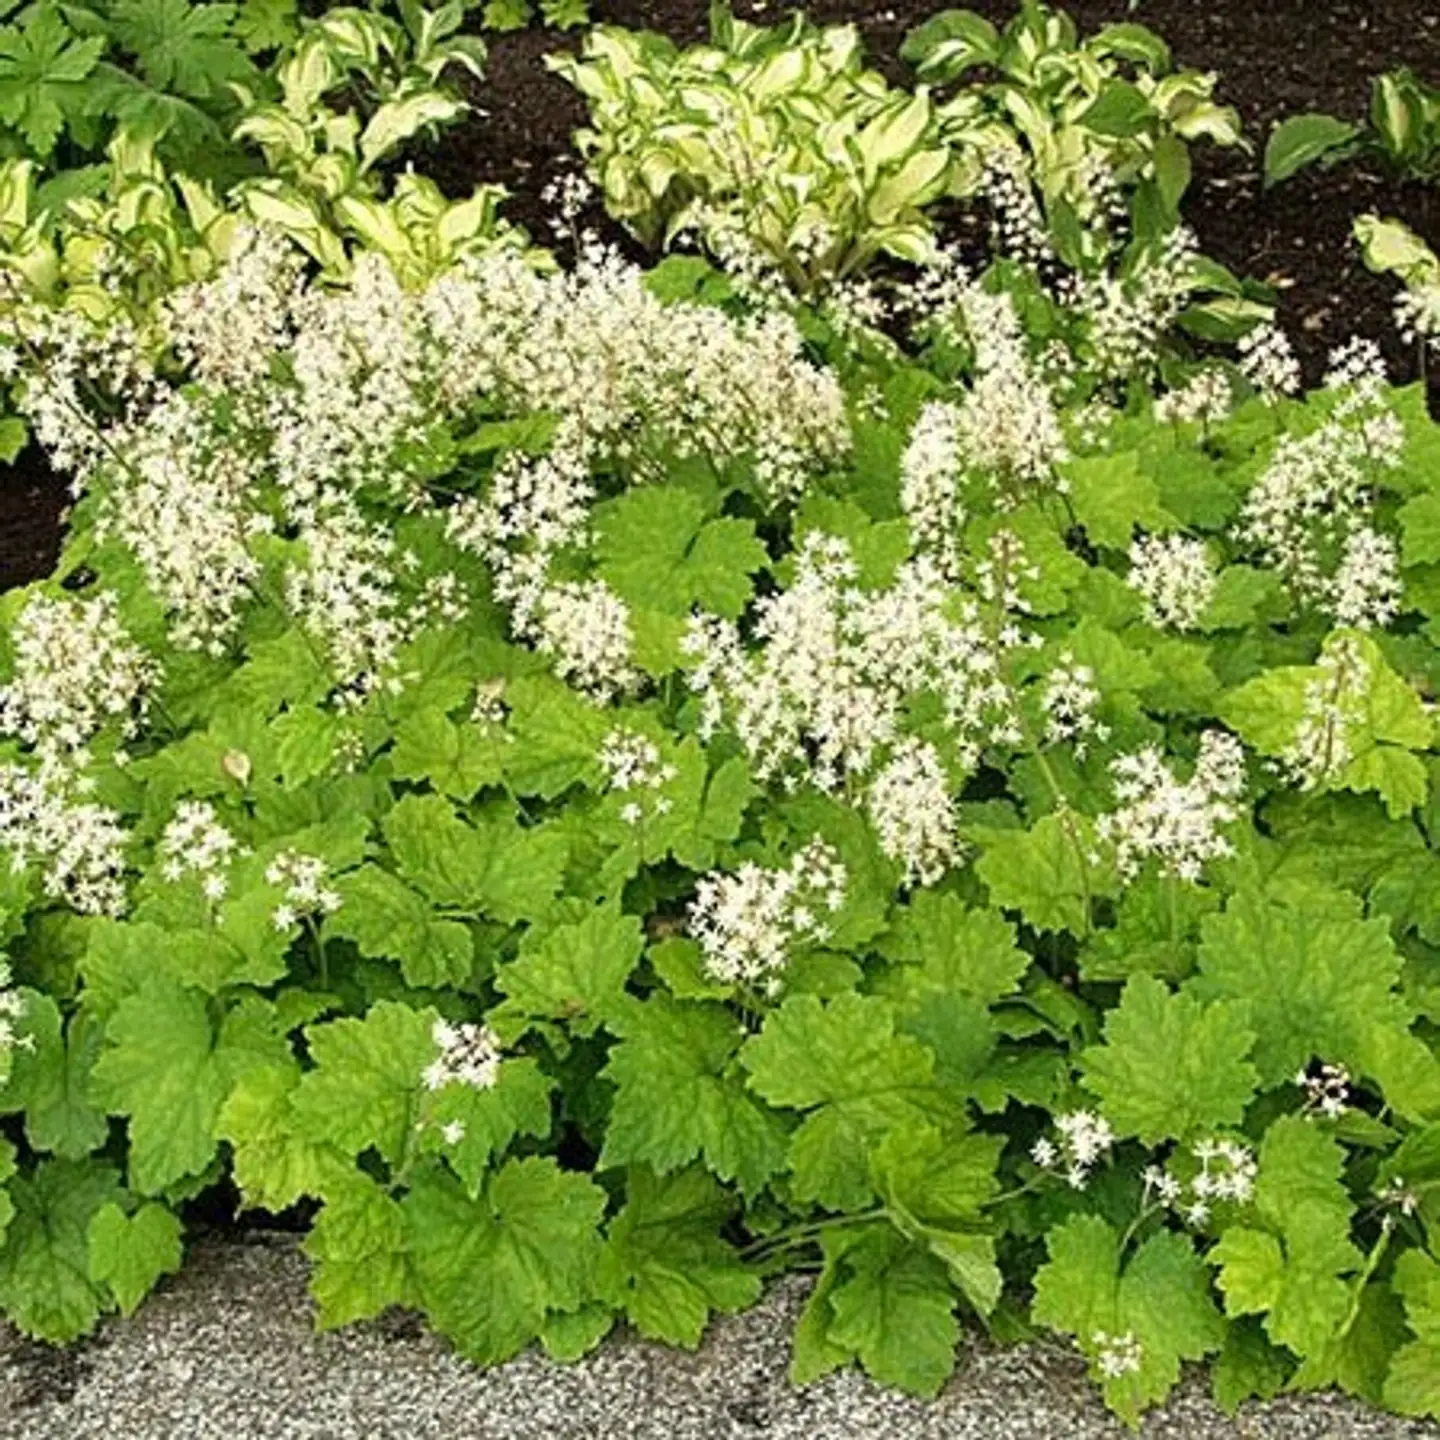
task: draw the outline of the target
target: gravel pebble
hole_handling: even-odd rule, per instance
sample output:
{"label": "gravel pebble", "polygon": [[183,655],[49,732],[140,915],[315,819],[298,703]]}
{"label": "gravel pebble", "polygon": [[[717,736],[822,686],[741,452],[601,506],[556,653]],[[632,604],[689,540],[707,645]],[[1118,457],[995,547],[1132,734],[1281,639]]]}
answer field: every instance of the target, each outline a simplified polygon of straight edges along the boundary
{"label": "gravel pebble", "polygon": [[[63,1351],[30,1344],[7,1328],[0,1332],[0,1435],[26,1440],[870,1440],[1113,1440],[1128,1433],[1103,1411],[1074,1355],[1042,1347],[994,1348],[970,1338],[951,1383],[937,1401],[927,1404],[882,1389],[852,1371],[799,1390],[787,1382],[788,1335],[809,1283],[797,1277],[780,1282],[749,1313],[713,1324],[700,1351],[690,1355],[617,1334],[579,1365],[556,1365],[534,1351],[487,1372],[459,1360],[410,1316],[393,1314],[331,1334],[312,1333],[304,1260],[291,1237],[261,1235],[246,1243],[203,1241],[192,1247],[186,1266],[127,1321],[111,1320],[95,1337]],[[1440,1440],[1440,1427],[1375,1414],[1335,1395],[1292,1397],[1224,1418],[1206,1398],[1201,1377],[1192,1375],[1166,1406],[1147,1417],[1142,1436],[1198,1440]]]}

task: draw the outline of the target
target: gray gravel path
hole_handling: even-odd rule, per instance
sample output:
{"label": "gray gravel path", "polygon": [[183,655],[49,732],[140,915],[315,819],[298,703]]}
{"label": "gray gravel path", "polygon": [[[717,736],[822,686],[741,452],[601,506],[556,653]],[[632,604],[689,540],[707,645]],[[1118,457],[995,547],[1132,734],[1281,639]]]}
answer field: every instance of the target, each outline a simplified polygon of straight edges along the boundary
{"label": "gray gravel path", "polygon": [[[714,1325],[699,1353],[688,1355],[621,1336],[578,1365],[556,1366],[534,1352],[488,1372],[461,1363],[410,1319],[384,1320],[321,1336],[311,1333],[303,1258],[288,1237],[259,1236],[250,1244],[203,1242],[192,1248],[185,1267],[129,1321],[112,1321],[92,1340],[58,1353],[22,1341],[7,1329],[0,1331],[0,1434],[10,1440],[468,1440],[997,1440],[1112,1440],[1128,1433],[1105,1415],[1071,1356],[1041,1348],[995,1350],[972,1342],[941,1399],[926,1405],[879,1389],[852,1373],[799,1390],[787,1384],[788,1333],[806,1288],[800,1280],[781,1283],[752,1312]],[[1440,1428],[1378,1416],[1337,1397],[1313,1396],[1246,1408],[1233,1423],[1217,1413],[1194,1376],[1163,1410],[1149,1416],[1141,1435],[1193,1440],[1440,1440]]]}

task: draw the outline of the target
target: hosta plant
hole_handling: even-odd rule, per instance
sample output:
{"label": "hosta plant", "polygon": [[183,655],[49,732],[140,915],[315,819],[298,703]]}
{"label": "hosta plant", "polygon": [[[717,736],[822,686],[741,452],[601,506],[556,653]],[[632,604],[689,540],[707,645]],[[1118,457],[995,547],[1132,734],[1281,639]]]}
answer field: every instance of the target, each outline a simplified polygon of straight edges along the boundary
{"label": "hosta plant", "polygon": [[585,95],[592,123],[575,137],[610,212],[648,245],[667,244],[680,234],[694,231],[713,253],[755,252],[801,293],[856,272],[881,253],[918,261],[935,255],[934,231],[922,208],[944,191],[951,162],[927,93],[891,88],[878,73],[863,68],[858,31],[851,25],[815,29],[798,14],[787,24],[767,29],[738,20],[722,5],[712,7],[712,42],[681,50],[664,36],[599,25],[588,34],[580,55],[554,54],[546,62]]}
{"label": "hosta plant", "polygon": [[964,10],[943,10],[908,35],[901,52],[927,84],[952,88],[937,109],[942,135],[957,152],[958,188],[970,194],[992,186],[1021,184],[1038,195],[1052,243],[1069,265],[1082,265],[1108,253],[1119,216],[1148,241],[1174,228],[1191,173],[1189,144],[1202,139],[1230,147],[1242,142],[1238,114],[1213,100],[1216,76],[1172,67],[1169,48],[1157,34],[1136,23],[1112,24],[1083,39],[1070,16],[1035,0],[1025,0],[1003,32],[979,14]]}
{"label": "hosta plant", "polygon": [[1309,113],[1287,117],[1272,130],[1263,160],[1266,185],[1281,182],[1316,162],[1327,167],[1357,158],[1377,161],[1397,179],[1425,181],[1440,177],[1440,87],[1428,84],[1405,67],[1374,77],[1369,112],[1364,121],[1355,124],[1323,113]]}
{"label": "hosta plant", "polygon": [[1324,389],[1301,399],[1281,336],[1254,334],[1237,362],[1189,369],[1158,395],[1137,349],[1133,384],[1071,384],[1084,366],[1016,266],[917,293],[916,342],[902,345],[756,295],[692,256],[642,275],[592,245],[566,274],[498,248],[407,285],[378,254],[325,281],[286,237],[241,225],[222,269],[155,302],[162,349],[137,348],[125,325],[28,303],[3,358],[26,414],[78,496],[58,573],[0,605],[0,926],[12,975],[0,998],[4,1125],[0,1304],[25,1333],[61,1342],[134,1305],[180,1258],[183,1206],[228,1172],[251,1208],[319,1207],[305,1244],[322,1325],[413,1307],[469,1358],[494,1363],[531,1344],[575,1357],[619,1323],[687,1347],[784,1269],[819,1271],[792,1345],[797,1382],[856,1363],[884,1382],[932,1395],[952,1372],[961,1323],[1071,1337],[1114,1410],[1131,1422],[1207,1358],[1221,1402],[1333,1384],[1410,1414],[1439,1412],[1440,1094],[1434,695],[1440,590],[1440,438],[1415,390],[1389,390],[1363,343],[1338,354]]}
{"label": "hosta plant", "polygon": [[1394,303],[1396,324],[1403,338],[1417,344],[1422,375],[1425,371],[1428,349],[1440,346],[1440,259],[1428,244],[1401,222],[1372,215],[1360,216],[1354,223],[1354,235],[1367,265],[1372,270],[1397,276],[1405,287]]}

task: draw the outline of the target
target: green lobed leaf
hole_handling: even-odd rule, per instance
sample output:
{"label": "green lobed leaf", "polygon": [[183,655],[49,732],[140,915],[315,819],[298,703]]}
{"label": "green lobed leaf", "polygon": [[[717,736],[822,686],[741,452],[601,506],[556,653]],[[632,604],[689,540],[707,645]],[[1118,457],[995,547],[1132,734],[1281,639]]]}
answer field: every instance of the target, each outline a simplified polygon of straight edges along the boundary
{"label": "green lobed leaf", "polygon": [[181,1226],[178,1217],[163,1204],[148,1202],[129,1215],[115,1201],[109,1201],[92,1214],[86,1232],[89,1274],[94,1284],[106,1286],[125,1317],[131,1315],[161,1276],[178,1271],[182,1260]]}
{"label": "green lobed leaf", "polygon": [[737,1252],[718,1233],[735,1208],[733,1199],[703,1170],[695,1168],[660,1177],[641,1165],[627,1171],[626,1204],[609,1224],[605,1246],[597,1267],[597,1287],[608,1303],[622,1310],[643,1336],[695,1349],[712,1312],[733,1313],[756,1301],[762,1291],[760,1276],[740,1262]]}
{"label": "green lobed leaf", "polygon": [[1246,1024],[1247,1008],[1241,1003],[1214,1002],[1208,1005],[1187,994],[1171,992],[1162,981],[1137,974],[1127,982],[1118,1006],[1106,1015],[1103,1045],[1088,1047],[1081,1058],[1087,1088],[1099,1098],[1103,1114],[1121,1137],[1136,1136],[1150,1148],[1167,1139],[1186,1141],[1201,1135],[1238,1126],[1255,1091],[1259,1075],[1247,1058],[1258,1037]]}
{"label": "green lobed leaf", "polygon": [[779,1118],[748,1094],[734,1059],[744,1032],[724,1006],[671,1000],[654,993],[642,1003],[633,1001],[617,1011],[608,1026],[620,1039],[610,1050],[602,1075],[616,1085],[599,1165],[647,1165],[663,1176],[682,1168],[700,1156],[720,1178],[735,1182],[746,1195],[755,1195],[785,1163],[786,1131]]}

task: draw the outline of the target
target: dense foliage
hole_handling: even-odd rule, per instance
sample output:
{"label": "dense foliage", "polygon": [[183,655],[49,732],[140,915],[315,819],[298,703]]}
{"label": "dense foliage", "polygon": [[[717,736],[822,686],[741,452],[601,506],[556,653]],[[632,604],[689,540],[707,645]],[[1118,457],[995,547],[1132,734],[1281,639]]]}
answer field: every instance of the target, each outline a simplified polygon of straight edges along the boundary
{"label": "dense foliage", "polygon": [[[269,171],[217,196],[122,136],[102,195],[35,225],[27,161],[4,171],[1,380],[78,501],[57,574],[0,599],[0,927],[11,972],[0,996],[0,1306],[26,1334],[62,1342],[135,1305],[181,1258],[181,1207],[228,1173],[251,1208],[319,1207],[305,1243],[323,1325],[413,1306],[471,1359],[495,1363],[532,1343],[576,1357],[619,1322],[687,1347],[784,1269],[819,1271],[793,1344],[797,1381],[857,1362],[879,1380],[931,1395],[952,1371],[961,1321],[1070,1336],[1114,1410],[1131,1422],[1207,1358],[1220,1402],[1332,1384],[1409,1414],[1440,1414],[1440,821],[1434,693],[1440,676],[1440,436],[1417,389],[1390,389],[1371,345],[1347,346],[1312,395],[1256,301],[1134,195],[1163,182],[1150,118],[1063,191],[1046,187],[1041,145],[990,173],[997,257],[976,275],[929,241],[911,278],[862,280],[840,251],[802,276],[749,250],[730,273],[690,254],[639,272],[590,239],[569,272],[497,225],[492,195],[459,204],[368,162],[431,118],[454,15],[397,38],[356,70],[399,75],[366,118],[324,103],[346,54],[366,56],[366,17],[332,11],[272,109],[243,123]],[[905,169],[918,153],[917,99],[885,97],[870,162]],[[797,29],[799,61],[757,31],[747,63],[805,75],[840,42]],[[1102,52],[1166,70],[1136,26]],[[1242,339],[1232,358],[1195,359],[1182,331]],[[951,14],[944,44],[993,42]],[[728,198],[741,229],[774,217]]]}

